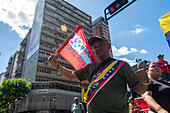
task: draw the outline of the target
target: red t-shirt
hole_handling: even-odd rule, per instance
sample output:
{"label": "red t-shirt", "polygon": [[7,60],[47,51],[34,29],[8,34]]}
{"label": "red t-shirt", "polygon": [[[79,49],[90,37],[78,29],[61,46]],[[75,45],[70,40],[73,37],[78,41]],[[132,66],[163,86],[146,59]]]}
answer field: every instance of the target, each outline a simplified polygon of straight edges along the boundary
{"label": "red t-shirt", "polygon": [[[170,66],[167,61],[163,60],[163,61],[158,60],[156,63],[160,66],[161,70],[161,73],[169,73],[170,75]],[[167,64],[167,66],[164,65]]]}

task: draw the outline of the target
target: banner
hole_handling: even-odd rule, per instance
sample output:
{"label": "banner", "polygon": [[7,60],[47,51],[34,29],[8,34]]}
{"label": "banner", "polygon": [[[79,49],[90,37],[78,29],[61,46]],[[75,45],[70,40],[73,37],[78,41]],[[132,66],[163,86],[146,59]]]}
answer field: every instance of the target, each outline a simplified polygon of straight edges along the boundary
{"label": "banner", "polygon": [[159,18],[160,25],[166,37],[167,42],[168,42],[170,48],[170,12],[168,12],[168,13]]}
{"label": "banner", "polygon": [[39,0],[36,5],[36,9],[35,11],[33,23],[31,33],[29,44],[28,52],[27,57],[27,61],[39,48],[40,39],[42,26],[43,18],[44,6],[45,0]]}
{"label": "banner", "polygon": [[77,70],[84,67],[88,64],[96,61],[91,48],[87,41],[87,40],[83,31],[82,27],[79,25],[67,39],[58,49],[57,52],[59,54],[64,58]]}

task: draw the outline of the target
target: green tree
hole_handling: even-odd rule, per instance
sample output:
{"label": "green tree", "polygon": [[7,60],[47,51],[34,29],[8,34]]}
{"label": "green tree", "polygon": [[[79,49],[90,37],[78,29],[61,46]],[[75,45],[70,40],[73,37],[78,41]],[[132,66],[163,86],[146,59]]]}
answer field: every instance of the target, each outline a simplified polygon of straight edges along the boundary
{"label": "green tree", "polygon": [[2,84],[1,86],[0,84],[0,112],[5,112],[7,109],[10,103],[14,103],[16,101],[14,100],[19,100],[25,97],[31,90],[31,83],[27,82],[25,79],[21,78],[16,78],[18,79],[8,79],[3,81]]}

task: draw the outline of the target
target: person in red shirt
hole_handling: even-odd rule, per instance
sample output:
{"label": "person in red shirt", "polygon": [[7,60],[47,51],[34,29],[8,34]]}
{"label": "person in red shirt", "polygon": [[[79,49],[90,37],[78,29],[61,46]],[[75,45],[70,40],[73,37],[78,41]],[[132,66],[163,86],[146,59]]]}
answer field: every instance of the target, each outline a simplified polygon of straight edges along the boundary
{"label": "person in red shirt", "polygon": [[170,81],[170,66],[167,61],[164,60],[164,55],[159,54],[157,58],[158,58],[158,61],[156,63],[160,66],[161,70],[161,76],[163,80],[166,80]]}

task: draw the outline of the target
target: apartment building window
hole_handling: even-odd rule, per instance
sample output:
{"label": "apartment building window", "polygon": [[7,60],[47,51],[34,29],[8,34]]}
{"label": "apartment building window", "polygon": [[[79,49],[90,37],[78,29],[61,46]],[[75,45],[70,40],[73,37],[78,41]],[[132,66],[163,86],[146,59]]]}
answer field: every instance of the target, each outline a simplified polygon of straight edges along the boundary
{"label": "apartment building window", "polygon": [[39,53],[45,55],[50,56],[51,54],[51,53],[41,50],[40,49]]}
{"label": "apartment building window", "polygon": [[40,42],[40,45],[45,47],[48,48],[52,49],[54,46],[51,45],[46,43]]}
{"label": "apartment building window", "polygon": [[[59,4],[55,2],[51,3],[56,5],[54,6],[57,6],[57,8],[61,8],[60,11],[62,10],[63,10],[70,14],[75,16],[76,18],[80,18],[80,20],[86,21],[86,22],[90,24],[91,23],[84,18],[80,16],[82,15],[78,15],[72,11]],[[58,10],[53,6],[50,4],[46,3],[46,5],[55,10],[59,11],[60,10]],[[66,14],[66,13],[65,12],[65,14]]]}
{"label": "apartment building window", "polygon": [[[59,26],[63,25],[64,25],[68,28],[72,30],[76,29],[71,26],[62,22],[52,18],[53,17],[49,17],[49,16],[45,14],[45,16],[44,17],[49,19],[50,20],[59,24]],[[52,28],[58,29],[61,30],[60,27],[57,28],[53,26],[55,25],[53,24],[52,24],[46,21],[44,21],[44,24],[51,26],[52,26]]]}
{"label": "apartment building window", "polygon": [[48,32],[52,34],[54,34],[54,31],[46,27],[43,27],[43,30]]}
{"label": "apartment building window", "polygon": [[[92,24],[90,22],[80,16],[79,16],[76,14],[72,12],[71,14],[71,15],[69,15],[68,14],[63,12],[64,11],[58,10],[57,9],[57,13],[59,13],[61,14],[59,15],[50,10],[51,9],[46,9],[44,10],[51,14],[63,20],[67,20],[69,19],[65,19],[63,16],[59,16],[61,15],[65,15],[67,18],[71,18],[72,20],[77,21],[83,25],[87,25],[88,24],[84,24],[86,23],[79,21],[81,20],[85,21],[89,24]],[[70,16],[73,15],[77,17],[75,18],[72,16]],[[48,5],[46,6],[51,6],[51,5],[47,3]],[[77,18],[80,18],[80,20],[76,19]],[[69,11],[71,10],[67,10],[67,12]],[[88,27],[90,26],[86,26]]]}
{"label": "apartment building window", "polygon": [[[70,29],[74,30],[74,28],[62,22],[52,18],[46,15],[44,16],[46,17],[53,21],[57,23],[61,26],[61,25],[65,25]],[[78,25],[73,22],[64,17],[61,16],[57,14],[54,14],[55,16],[65,21],[74,25],[75,26],[76,26]],[[49,23],[49,22],[45,22],[43,23],[55,29],[61,30],[60,27],[57,27],[52,24]],[[89,28],[90,28],[92,27],[88,25],[83,23],[84,22],[78,21],[81,25],[84,25],[88,27]],[[85,32],[86,32],[90,34],[91,34],[91,31],[87,30],[88,29],[83,28]],[[65,15],[68,16],[70,18],[71,18],[76,21],[78,20],[76,18],[75,20],[72,16],[68,15]],[[66,32],[69,34],[71,34],[71,32],[69,31]],[[52,11],[47,11],[50,12]]]}
{"label": "apartment building window", "polygon": [[[52,79],[44,78],[40,77],[36,77],[36,81],[55,81]],[[34,86],[33,89],[35,89],[35,86],[36,85],[31,85]]]}
{"label": "apartment building window", "polygon": [[46,39],[53,42],[58,41],[56,40],[55,39],[48,36],[44,34],[42,34],[42,38],[45,39]]}
{"label": "apartment building window", "polygon": [[90,17],[78,10],[74,7],[68,4],[63,1],[55,0],[57,2],[52,2],[54,3],[59,2],[57,3],[63,4],[61,5],[68,7],[66,8],[71,9],[75,11],[82,16],[88,19],[90,19]]}
{"label": "apartment building window", "polygon": [[52,9],[55,10],[57,9],[53,6],[47,3],[44,4],[46,5]]}
{"label": "apartment building window", "polygon": [[37,70],[37,72],[47,73],[48,74],[52,74],[52,71],[48,69],[38,67]]}
{"label": "apartment building window", "polygon": [[53,45],[41,42],[40,41],[40,45],[53,50],[57,50],[59,48],[54,46]]}
{"label": "apartment building window", "polygon": [[38,67],[37,70],[37,72],[50,74],[54,75],[63,76],[57,71],[51,70],[43,68]]}

